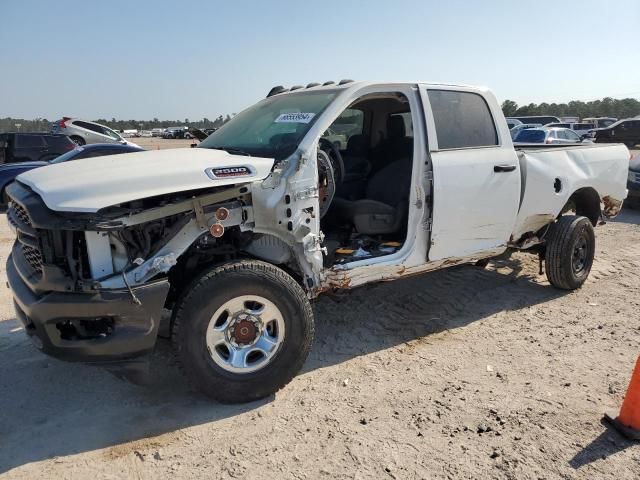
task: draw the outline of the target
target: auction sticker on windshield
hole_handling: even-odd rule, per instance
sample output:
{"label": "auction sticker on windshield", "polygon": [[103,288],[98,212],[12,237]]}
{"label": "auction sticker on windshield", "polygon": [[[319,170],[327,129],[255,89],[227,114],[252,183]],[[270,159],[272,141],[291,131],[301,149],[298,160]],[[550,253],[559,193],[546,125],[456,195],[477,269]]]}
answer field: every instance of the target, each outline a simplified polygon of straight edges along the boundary
{"label": "auction sticker on windshield", "polygon": [[275,123],[301,123],[306,124],[310,122],[314,117],[316,113],[284,113],[275,118]]}

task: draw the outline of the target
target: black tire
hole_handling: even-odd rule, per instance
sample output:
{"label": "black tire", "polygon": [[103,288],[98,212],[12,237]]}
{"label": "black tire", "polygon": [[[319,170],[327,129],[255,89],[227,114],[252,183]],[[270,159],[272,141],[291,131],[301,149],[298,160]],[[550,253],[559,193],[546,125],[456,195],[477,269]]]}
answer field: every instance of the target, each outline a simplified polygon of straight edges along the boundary
{"label": "black tire", "polygon": [[545,269],[547,277],[550,283],[557,288],[567,290],[578,289],[586,280],[592,267],[595,250],[595,236],[592,224],[587,217],[567,215],[559,218],[550,228],[547,237],[545,260]]}
{"label": "black tire", "polygon": [[82,137],[76,136],[71,136],[70,139],[79,146],[82,146],[86,144],[86,142]]}
{"label": "black tire", "polygon": [[[242,403],[256,400],[273,394],[286,385],[299,371],[307,358],[313,340],[314,328],[313,312],[304,291],[296,281],[283,270],[261,261],[245,260],[216,266],[195,280],[185,291],[176,304],[172,337],[179,361],[192,385],[214,399],[224,403]],[[271,301],[281,311],[285,326],[284,338],[270,362],[258,370],[250,373],[232,373],[222,368],[213,360],[206,343],[206,331],[215,312],[229,300],[244,295],[258,295]]]}

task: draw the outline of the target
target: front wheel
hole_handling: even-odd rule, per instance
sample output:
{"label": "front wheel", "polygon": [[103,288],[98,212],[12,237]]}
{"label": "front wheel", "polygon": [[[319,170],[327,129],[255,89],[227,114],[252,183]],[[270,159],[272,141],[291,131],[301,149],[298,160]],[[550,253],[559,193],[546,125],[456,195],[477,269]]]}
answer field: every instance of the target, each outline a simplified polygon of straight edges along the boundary
{"label": "front wheel", "polygon": [[595,234],[592,224],[586,217],[567,215],[559,218],[555,223],[551,225],[548,233],[545,258],[545,267],[547,278],[552,285],[560,289],[571,290],[579,288],[586,280],[590,272],[593,263],[595,248]]}
{"label": "front wheel", "polygon": [[308,300],[302,288],[284,271],[267,263],[258,261],[239,261],[215,267],[194,281],[178,302],[175,310],[173,335],[179,361],[192,384],[209,396],[224,403],[238,403],[256,400],[274,393],[284,386],[297,374],[307,357],[311,346],[314,330],[313,314]]}

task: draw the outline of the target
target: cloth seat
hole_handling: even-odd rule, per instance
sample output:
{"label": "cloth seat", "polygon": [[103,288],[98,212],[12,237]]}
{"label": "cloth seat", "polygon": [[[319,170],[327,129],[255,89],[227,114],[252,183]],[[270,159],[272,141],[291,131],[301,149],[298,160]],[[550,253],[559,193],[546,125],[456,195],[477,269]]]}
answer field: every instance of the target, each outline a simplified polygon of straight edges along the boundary
{"label": "cloth seat", "polygon": [[408,200],[411,186],[412,158],[408,157],[396,161],[379,170],[370,180],[366,189],[366,198],[359,200],[351,201],[335,197],[332,206],[332,214],[336,216],[336,220],[352,224],[358,233],[372,235],[396,233],[405,223],[408,210]]}

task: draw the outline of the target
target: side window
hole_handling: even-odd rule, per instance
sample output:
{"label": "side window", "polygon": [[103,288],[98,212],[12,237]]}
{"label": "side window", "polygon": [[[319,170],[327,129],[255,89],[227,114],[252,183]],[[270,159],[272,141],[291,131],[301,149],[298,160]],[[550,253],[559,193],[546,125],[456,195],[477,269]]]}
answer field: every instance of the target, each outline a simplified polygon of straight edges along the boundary
{"label": "side window", "polygon": [[104,134],[103,129],[100,127],[96,125],[87,122],[81,121],[75,121],[74,124],[75,125],[82,128],[92,131],[96,133]]}
{"label": "side window", "polygon": [[390,117],[397,117],[401,118],[404,124],[405,128],[405,137],[409,137],[413,138],[413,127],[411,115],[411,112],[404,112],[402,113],[391,114]]}
{"label": "side window", "polygon": [[566,131],[567,139],[574,142],[580,142],[580,138],[579,135],[574,132],[570,130],[568,130]]}
{"label": "side window", "polygon": [[364,128],[364,111],[353,108],[351,109],[346,109],[333,123],[323,135],[324,138],[326,138],[336,145],[340,145],[339,149],[343,150],[347,148],[348,140],[354,135],[359,135],[363,134]]}
{"label": "side window", "polygon": [[35,148],[46,147],[46,144],[42,136],[34,135],[16,135],[15,148]]}
{"label": "side window", "polygon": [[497,131],[487,103],[482,96],[474,93],[438,90],[429,90],[428,95],[433,113],[439,149],[448,149],[490,146],[498,145]]}

